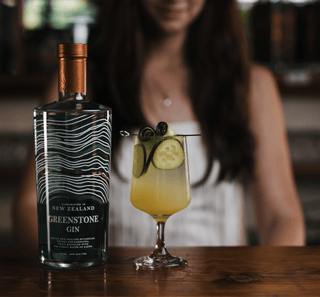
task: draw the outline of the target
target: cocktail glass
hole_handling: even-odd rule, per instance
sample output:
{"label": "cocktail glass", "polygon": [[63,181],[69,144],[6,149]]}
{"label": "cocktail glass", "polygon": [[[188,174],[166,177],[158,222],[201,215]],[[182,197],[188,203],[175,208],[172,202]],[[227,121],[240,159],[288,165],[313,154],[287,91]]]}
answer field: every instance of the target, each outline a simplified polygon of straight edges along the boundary
{"label": "cocktail glass", "polygon": [[147,213],[153,217],[156,222],[157,228],[157,240],[154,251],[148,256],[135,259],[134,262],[137,268],[145,268],[152,269],[178,267],[187,265],[187,260],[180,257],[170,255],[166,248],[164,237],[165,224],[168,218],[175,213],[187,207],[191,201],[186,136],[163,136],[153,135],[153,137],[145,139],[136,136],[134,149],[133,172],[131,191],[131,203],[138,209]]}

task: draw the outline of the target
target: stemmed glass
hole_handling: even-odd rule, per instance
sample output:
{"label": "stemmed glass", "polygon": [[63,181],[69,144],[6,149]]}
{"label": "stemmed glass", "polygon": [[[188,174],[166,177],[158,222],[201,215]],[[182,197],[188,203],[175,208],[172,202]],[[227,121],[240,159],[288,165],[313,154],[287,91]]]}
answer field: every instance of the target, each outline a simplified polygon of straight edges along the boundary
{"label": "stemmed glass", "polygon": [[169,254],[165,246],[164,235],[165,224],[168,218],[175,213],[187,207],[191,201],[186,137],[167,134],[163,135],[156,133],[152,128],[148,127],[147,134],[140,131],[139,135],[135,137],[132,184],[131,189],[131,203],[138,209],[147,213],[153,217],[157,225],[157,240],[154,251],[148,256],[135,259],[134,262],[137,268],[146,268],[151,269],[177,267],[187,265],[187,260],[180,257],[176,257]]}

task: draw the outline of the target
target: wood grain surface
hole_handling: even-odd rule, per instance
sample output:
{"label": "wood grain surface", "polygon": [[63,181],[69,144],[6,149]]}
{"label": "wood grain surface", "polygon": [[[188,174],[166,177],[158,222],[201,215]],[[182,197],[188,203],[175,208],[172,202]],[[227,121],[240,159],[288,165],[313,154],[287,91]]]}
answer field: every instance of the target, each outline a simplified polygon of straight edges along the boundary
{"label": "wood grain surface", "polygon": [[271,247],[254,246],[250,247],[204,247],[182,248],[169,248],[169,252],[174,255],[185,257],[189,263],[188,267],[159,270],[136,270],[131,259],[151,253],[152,248],[109,248],[109,260],[104,266],[86,270],[55,270],[44,266],[40,264],[37,254],[28,250],[7,248],[0,249],[0,296],[148,296],[274,296],[320,296],[320,247],[313,246],[307,247]]}

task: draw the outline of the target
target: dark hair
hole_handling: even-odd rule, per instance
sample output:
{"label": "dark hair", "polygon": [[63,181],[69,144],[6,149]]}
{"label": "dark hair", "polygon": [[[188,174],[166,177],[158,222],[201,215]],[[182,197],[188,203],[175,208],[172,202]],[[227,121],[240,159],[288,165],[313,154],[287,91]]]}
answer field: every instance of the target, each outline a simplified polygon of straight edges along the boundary
{"label": "dark hair", "polygon": [[[198,184],[203,183],[208,177],[211,171],[214,159],[218,159],[221,167],[218,181],[240,179],[253,176],[254,160],[254,139],[249,127],[248,99],[249,89],[250,63],[245,33],[237,4],[234,0],[207,0],[205,7],[199,16],[190,27],[185,49],[186,60],[191,71],[190,84],[190,94],[195,115],[200,125],[203,135],[204,144],[207,149],[208,165],[205,176]],[[118,151],[120,139],[119,131],[122,129],[131,130],[147,124],[141,109],[139,95],[142,70],[144,65],[144,56],[148,38],[148,32],[145,25],[146,18],[139,0],[114,0],[112,1],[95,1],[100,3],[100,20],[89,42],[89,60],[93,61],[90,75],[92,79],[95,100],[113,108],[113,152]],[[113,170],[117,171],[117,166],[113,163]]]}

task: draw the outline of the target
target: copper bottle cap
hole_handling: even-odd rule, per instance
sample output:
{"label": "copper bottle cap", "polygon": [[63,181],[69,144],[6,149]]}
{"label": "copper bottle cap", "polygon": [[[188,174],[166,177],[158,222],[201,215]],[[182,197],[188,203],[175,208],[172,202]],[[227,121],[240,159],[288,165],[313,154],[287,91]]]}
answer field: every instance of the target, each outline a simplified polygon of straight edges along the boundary
{"label": "copper bottle cap", "polygon": [[86,93],[86,67],[87,49],[87,45],[85,44],[67,43],[69,44],[59,44],[58,47],[59,69],[59,92],[78,93]]}
{"label": "copper bottle cap", "polygon": [[64,44],[58,44],[58,56],[59,58],[68,57],[72,57],[87,58],[87,44],[86,44],[66,43]]}

